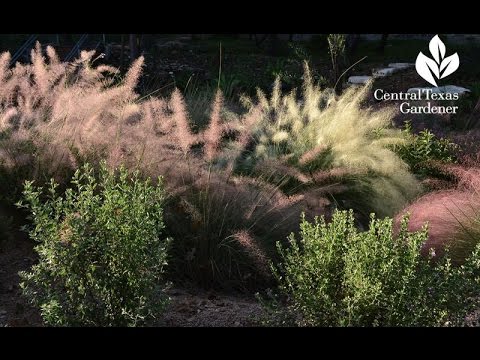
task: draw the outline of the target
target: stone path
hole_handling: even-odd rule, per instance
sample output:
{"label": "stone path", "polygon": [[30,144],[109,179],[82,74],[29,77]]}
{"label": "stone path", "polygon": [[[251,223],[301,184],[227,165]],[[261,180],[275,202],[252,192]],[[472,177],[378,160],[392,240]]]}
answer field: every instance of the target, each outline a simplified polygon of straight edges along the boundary
{"label": "stone path", "polygon": [[[393,75],[397,73],[415,66],[415,64],[409,63],[391,63],[385,68],[377,69],[372,70],[372,75],[350,76],[347,82],[350,85],[361,85],[365,84],[370,81],[379,78],[388,77]],[[432,93],[457,93],[461,96],[465,94],[470,93],[469,89],[463,87],[452,85],[445,85],[447,86],[437,87],[411,88],[406,91],[409,92],[414,92],[431,90]]]}
{"label": "stone path", "polygon": [[411,88],[407,90],[408,93],[415,92],[424,92],[430,89],[432,93],[442,93],[449,94],[458,93],[460,96],[470,92],[470,90],[466,88],[452,85],[448,85],[440,87]]}
{"label": "stone path", "polygon": [[348,82],[349,84],[353,84],[358,85],[365,84],[369,81],[376,78],[380,78],[390,76],[396,73],[414,66],[414,64],[408,63],[389,63],[388,67],[375,70],[372,71],[372,75],[352,76],[349,77]]}

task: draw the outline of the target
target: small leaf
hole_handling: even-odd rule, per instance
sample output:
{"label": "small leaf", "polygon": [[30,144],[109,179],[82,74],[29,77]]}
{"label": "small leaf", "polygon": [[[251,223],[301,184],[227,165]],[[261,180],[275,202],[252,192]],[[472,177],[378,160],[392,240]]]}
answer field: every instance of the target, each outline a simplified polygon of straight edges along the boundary
{"label": "small leaf", "polygon": [[459,66],[459,58],[458,53],[456,53],[444,59],[440,67],[440,71],[443,71],[444,68],[445,70],[439,79],[443,79],[457,70]]}
{"label": "small leaf", "polygon": [[442,41],[438,36],[439,35],[435,35],[431,40],[429,44],[429,49],[432,55],[439,65],[441,61],[444,57],[446,52],[446,48],[444,43]]}
{"label": "small leaf", "polygon": [[437,83],[432,75],[432,71],[437,78],[440,78],[438,65],[431,59],[426,56],[421,52],[420,52],[416,60],[416,69],[419,75],[428,82],[433,85],[437,87]]}

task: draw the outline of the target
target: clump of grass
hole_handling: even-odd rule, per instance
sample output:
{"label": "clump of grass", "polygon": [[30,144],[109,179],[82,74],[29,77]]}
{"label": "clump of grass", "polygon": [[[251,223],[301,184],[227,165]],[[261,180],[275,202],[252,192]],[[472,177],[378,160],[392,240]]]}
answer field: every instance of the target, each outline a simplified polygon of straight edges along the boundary
{"label": "clump of grass", "polygon": [[286,196],[277,188],[267,183],[247,177],[229,177],[212,172],[209,178],[200,178],[176,196],[171,198],[165,221],[172,237],[182,240],[173,243],[172,254],[176,260],[169,269],[177,279],[195,283],[205,287],[214,287],[226,289],[246,290],[273,283],[268,268],[269,261],[275,257],[273,239],[286,236],[289,232],[298,227],[297,218],[302,211],[307,211],[311,218],[317,212],[325,213],[326,209],[320,206],[314,207],[303,196],[291,197]]}
{"label": "clump of grass", "polygon": [[334,179],[333,184],[346,184],[339,193],[331,192],[333,197],[340,206],[349,207],[368,215],[369,211],[374,211],[380,216],[392,215],[406,203],[421,192],[420,184],[409,171],[408,167],[390,147],[405,143],[405,138],[401,131],[392,127],[393,108],[374,110],[362,106],[369,90],[369,86],[359,89],[350,89],[338,98],[330,89],[323,90],[313,83],[308,67],[306,64],[301,101],[294,90],[289,95],[282,95],[278,78],[270,99],[259,90],[256,102],[249,98],[242,98],[249,111],[240,121],[237,128],[240,134],[233,146],[236,150],[235,167],[240,173],[271,178],[272,173],[277,174],[273,179],[281,182],[282,188],[288,193],[303,192],[307,188],[319,188],[326,185],[325,181]]}
{"label": "clump of grass", "polygon": [[[6,180],[12,180],[8,190],[18,190],[23,180],[32,179],[43,181],[53,176],[56,180],[64,182],[78,165],[79,156],[84,156],[87,152],[102,151],[107,141],[112,142],[112,133],[101,132],[99,124],[109,123],[111,128],[115,127],[135,97],[133,89],[140,72],[143,59],[139,59],[132,67],[121,84],[113,85],[116,69],[105,65],[92,67],[94,51],[82,52],[80,58],[71,63],[61,63],[53,48],[46,47],[47,58],[43,57],[42,47],[38,43],[31,53],[32,63],[24,65],[17,63],[14,68],[9,69],[10,53],[3,53],[0,58],[0,162],[3,174],[11,176]],[[8,184],[2,180],[3,185]]]}
{"label": "clump of grass", "polygon": [[457,184],[454,189],[438,191],[423,196],[407,207],[396,216],[397,225],[402,215],[406,213],[410,213],[409,231],[417,231],[427,222],[429,227],[429,236],[422,246],[422,252],[426,257],[433,248],[435,256],[441,256],[448,249],[450,256],[455,263],[462,264],[468,256],[480,241],[480,170],[476,168],[466,169],[460,166],[451,166],[449,173],[457,178]]}

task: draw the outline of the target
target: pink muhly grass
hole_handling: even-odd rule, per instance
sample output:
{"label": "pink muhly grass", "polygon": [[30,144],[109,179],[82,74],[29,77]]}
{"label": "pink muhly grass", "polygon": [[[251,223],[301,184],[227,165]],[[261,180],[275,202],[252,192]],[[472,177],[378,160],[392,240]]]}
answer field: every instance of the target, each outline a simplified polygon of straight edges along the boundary
{"label": "pink muhly grass", "polygon": [[452,257],[457,258],[456,253],[456,246],[459,245],[456,241],[457,236],[462,224],[468,224],[477,214],[480,204],[479,199],[473,199],[471,193],[455,191],[441,191],[424,196],[405,209],[395,218],[395,222],[398,226],[401,217],[406,214],[410,214],[410,220],[408,226],[408,231],[420,231],[426,222],[428,225],[429,235],[428,239],[421,249],[422,255],[427,256],[433,247],[436,255],[443,254],[446,246],[451,247],[451,253]]}
{"label": "pink muhly grass", "polygon": [[449,247],[450,255],[454,261],[462,263],[480,240],[480,169],[463,169],[459,167],[453,167],[452,170],[459,179],[457,189],[433,192],[422,197],[406,208],[394,218],[397,229],[401,218],[406,213],[410,213],[410,219],[408,227],[409,231],[419,231],[424,224],[428,222],[429,238],[422,248],[422,255],[429,254],[430,247],[434,249],[436,255],[444,254],[445,247]]}
{"label": "pink muhly grass", "polygon": [[458,169],[455,173],[458,179],[458,183],[457,187],[459,190],[472,191],[476,193],[476,194],[480,196],[480,168],[472,168],[468,169]]}
{"label": "pink muhly grass", "polygon": [[446,180],[439,179],[433,178],[427,178],[421,181],[422,184],[425,188],[430,190],[433,191],[445,190],[451,188],[452,186],[451,182]]}

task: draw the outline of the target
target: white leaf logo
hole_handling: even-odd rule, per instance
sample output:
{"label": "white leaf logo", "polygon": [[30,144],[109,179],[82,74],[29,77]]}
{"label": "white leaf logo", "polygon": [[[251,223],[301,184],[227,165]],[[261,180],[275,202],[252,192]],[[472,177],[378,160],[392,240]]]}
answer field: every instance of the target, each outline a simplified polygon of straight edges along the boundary
{"label": "white leaf logo", "polygon": [[416,63],[416,69],[419,75],[427,81],[435,86],[437,86],[435,79],[432,74],[432,73],[438,78],[440,77],[439,73],[439,69],[437,63],[433,60],[426,56],[421,52],[420,52],[417,58]]}
{"label": "white leaf logo", "polygon": [[441,64],[440,68],[440,72],[444,71],[440,78],[441,79],[451,74],[457,70],[459,66],[459,57],[457,53],[454,54],[444,59]]}
{"label": "white leaf logo", "polygon": [[446,47],[437,34],[431,40],[429,44],[429,49],[433,59],[426,56],[421,52],[419,54],[416,60],[416,70],[421,77],[434,86],[438,86],[435,77],[438,79],[442,79],[448,76],[457,70],[459,66],[459,57],[457,53],[447,57],[445,57],[446,51]]}
{"label": "white leaf logo", "polygon": [[439,35],[435,35],[431,40],[429,44],[429,49],[435,60],[439,65],[441,60],[445,57],[446,49],[445,45],[438,36]]}

